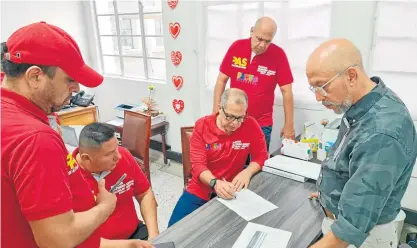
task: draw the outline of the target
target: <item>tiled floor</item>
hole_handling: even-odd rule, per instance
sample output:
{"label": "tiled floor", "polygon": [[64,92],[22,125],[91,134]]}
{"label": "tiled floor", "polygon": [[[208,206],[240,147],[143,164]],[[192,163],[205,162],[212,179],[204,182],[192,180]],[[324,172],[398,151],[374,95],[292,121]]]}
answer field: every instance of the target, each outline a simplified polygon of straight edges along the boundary
{"label": "tiled floor", "polygon": [[[183,188],[183,174],[182,165],[173,161],[168,160],[168,165],[164,165],[162,153],[154,150],[150,150],[151,164],[151,178],[153,190],[155,194],[158,205],[158,223],[160,232],[164,231],[167,227],[168,222],[174,207],[182,192]],[[404,242],[407,233],[413,232],[417,232],[417,227],[409,224],[404,224],[403,231],[401,237],[401,241]],[[136,204],[137,210],[141,220],[140,212],[138,204]]]}
{"label": "tiled floor", "polygon": [[[162,153],[158,152],[159,151],[150,150],[150,154],[151,166],[150,164],[152,186],[158,205],[157,213],[158,219],[158,224],[160,232],[164,231],[167,227],[169,219],[172,213],[173,209],[181,194],[183,189],[183,172],[182,165],[173,161],[168,160],[168,164],[164,166]],[[137,210],[141,220],[140,212],[138,204],[136,204]]]}

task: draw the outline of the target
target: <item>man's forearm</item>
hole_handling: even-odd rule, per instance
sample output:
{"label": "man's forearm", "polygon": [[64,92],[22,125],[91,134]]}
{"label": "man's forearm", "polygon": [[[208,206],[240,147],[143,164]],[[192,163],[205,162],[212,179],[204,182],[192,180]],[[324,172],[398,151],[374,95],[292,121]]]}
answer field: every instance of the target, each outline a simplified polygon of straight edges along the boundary
{"label": "man's forearm", "polygon": [[140,210],[143,217],[145,223],[147,227],[148,231],[150,237],[154,237],[158,235],[159,231],[157,219],[157,205],[153,191],[150,189],[142,196],[136,197],[138,201],[140,206]]}
{"label": "man's forearm", "polygon": [[285,119],[285,126],[293,127],[294,125],[294,102],[292,90],[287,92],[283,92],[283,100]]}
{"label": "man's forearm", "polygon": [[212,174],[210,170],[206,170],[202,172],[199,177],[200,181],[206,185],[209,185],[210,181],[215,178],[213,174]]}
{"label": "man's forearm", "polygon": [[252,176],[254,175],[261,170],[261,166],[256,162],[254,162],[252,161],[245,170],[247,170],[251,175]]}
{"label": "man's forearm", "polygon": [[109,215],[107,211],[103,210],[101,205],[97,205],[89,210],[88,211],[75,213],[75,217],[73,222],[71,226],[75,236],[70,236],[70,238],[76,240],[76,244],[80,244],[85,240],[102,224],[108,219]]}
{"label": "man's forearm", "polygon": [[323,238],[321,239],[316,243],[312,246],[309,248],[344,248],[348,247],[349,244],[342,240],[337,237],[330,231],[330,232],[323,236]]}
{"label": "man's forearm", "polygon": [[219,105],[221,101],[221,97],[222,93],[225,91],[226,83],[228,82],[224,82],[218,79],[215,86],[214,91],[213,108],[213,114],[218,112],[218,105]]}

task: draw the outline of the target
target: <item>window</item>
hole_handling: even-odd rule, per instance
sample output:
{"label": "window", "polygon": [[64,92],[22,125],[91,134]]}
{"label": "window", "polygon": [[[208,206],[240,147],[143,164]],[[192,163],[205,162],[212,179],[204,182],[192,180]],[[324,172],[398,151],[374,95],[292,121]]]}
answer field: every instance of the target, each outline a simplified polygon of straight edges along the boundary
{"label": "window", "polygon": [[308,57],[315,47],[326,40],[330,37],[331,13],[332,4],[331,0],[323,0],[319,1],[276,1],[264,2],[258,1],[250,2],[246,1],[238,3],[231,1],[221,3],[215,2],[204,2],[205,22],[205,52],[206,84],[208,88],[213,88],[215,84],[221,62],[228,49],[232,42],[238,39],[249,38],[251,28],[259,17],[264,16],[270,16],[277,22],[278,29],[273,41],[274,43],[283,48],[287,55],[292,71],[294,78],[294,83],[293,87],[295,93],[304,94],[314,100],[314,95],[309,91],[305,71],[305,64]]}
{"label": "window", "polygon": [[417,2],[407,1],[385,1],[378,2],[373,46],[371,52],[371,75],[379,76],[385,83],[390,88],[402,99],[410,111],[417,116],[417,111],[415,101],[415,93],[417,89],[414,82],[417,82],[417,19],[415,14],[417,13]]}
{"label": "window", "polygon": [[102,67],[105,74],[115,75],[132,78],[162,80],[166,80],[166,71],[165,52],[163,38],[162,13],[161,0],[116,0],[112,1],[106,0],[100,0],[98,1],[93,1],[96,17]]}

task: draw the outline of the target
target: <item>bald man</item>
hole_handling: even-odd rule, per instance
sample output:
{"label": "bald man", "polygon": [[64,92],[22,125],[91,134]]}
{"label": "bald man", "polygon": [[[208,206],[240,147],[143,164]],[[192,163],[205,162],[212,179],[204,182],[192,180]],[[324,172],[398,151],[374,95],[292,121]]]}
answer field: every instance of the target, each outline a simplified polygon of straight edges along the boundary
{"label": "bald man", "polygon": [[324,106],[338,114],[343,114],[343,120],[336,143],[329,152],[329,156],[323,162],[320,176],[317,181],[319,200],[325,211],[326,216],[322,223],[323,238],[312,247],[316,248],[333,247],[360,247],[365,248],[372,247],[385,248],[397,247],[398,243],[394,220],[399,212],[401,207],[400,203],[409,182],[417,154],[417,134],[408,110],[399,97],[385,85],[381,78],[377,77],[370,78],[366,75],[359,50],[350,41],[343,39],[333,39],[322,44],[312,53],[307,62],[306,71],[311,90],[316,96],[317,101],[321,101]]}
{"label": "bald man", "polygon": [[[248,100],[244,91],[237,89],[227,89],[222,95],[221,102],[218,106],[218,111],[214,114],[200,118],[196,123],[190,139],[190,158],[192,165],[192,178],[188,183],[184,192],[175,207],[169,222],[168,226],[171,226],[206,203],[211,199],[218,196],[224,199],[231,199],[235,197],[235,192],[248,187],[251,177],[263,167],[264,163],[268,156],[263,134],[261,129],[254,118],[248,117],[246,113]],[[252,160],[247,168],[244,169],[245,161],[250,153],[252,157]]]}
{"label": "bald man", "polygon": [[272,43],[274,37],[277,30],[277,26],[274,20],[268,17],[261,17],[250,30],[250,38],[235,41],[229,48],[220,67],[220,71],[216,83],[214,91],[213,114],[217,113],[221,95],[224,91],[227,83],[230,77],[230,87],[242,89],[248,96],[249,101],[248,110],[248,115],[254,117],[260,126],[264,134],[268,151],[269,150],[273,121],[274,92],[278,84],[283,97],[283,101],[285,116],[284,126],[281,131],[281,137],[294,139],[294,135],[293,112],[294,112],[292,86],[293,78],[292,74],[286,54],[283,49]]}

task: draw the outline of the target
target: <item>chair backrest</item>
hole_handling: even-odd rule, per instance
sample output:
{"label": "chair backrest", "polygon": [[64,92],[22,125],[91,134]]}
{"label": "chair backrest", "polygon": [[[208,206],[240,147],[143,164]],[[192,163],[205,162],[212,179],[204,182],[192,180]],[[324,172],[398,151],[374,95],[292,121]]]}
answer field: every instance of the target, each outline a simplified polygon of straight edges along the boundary
{"label": "chair backrest", "polygon": [[121,145],[130,151],[132,155],[142,163],[139,163],[142,169],[146,176],[150,179],[150,172],[149,168],[150,164],[149,157],[149,151],[151,132],[151,116],[142,113],[125,110],[124,113],[124,119],[122,139]]}
{"label": "chair backrest", "polygon": [[191,178],[191,171],[190,150],[190,138],[193,131],[194,126],[191,126],[187,127],[181,127],[181,134],[182,154],[183,170],[184,182],[184,186],[185,188],[188,182]]}

